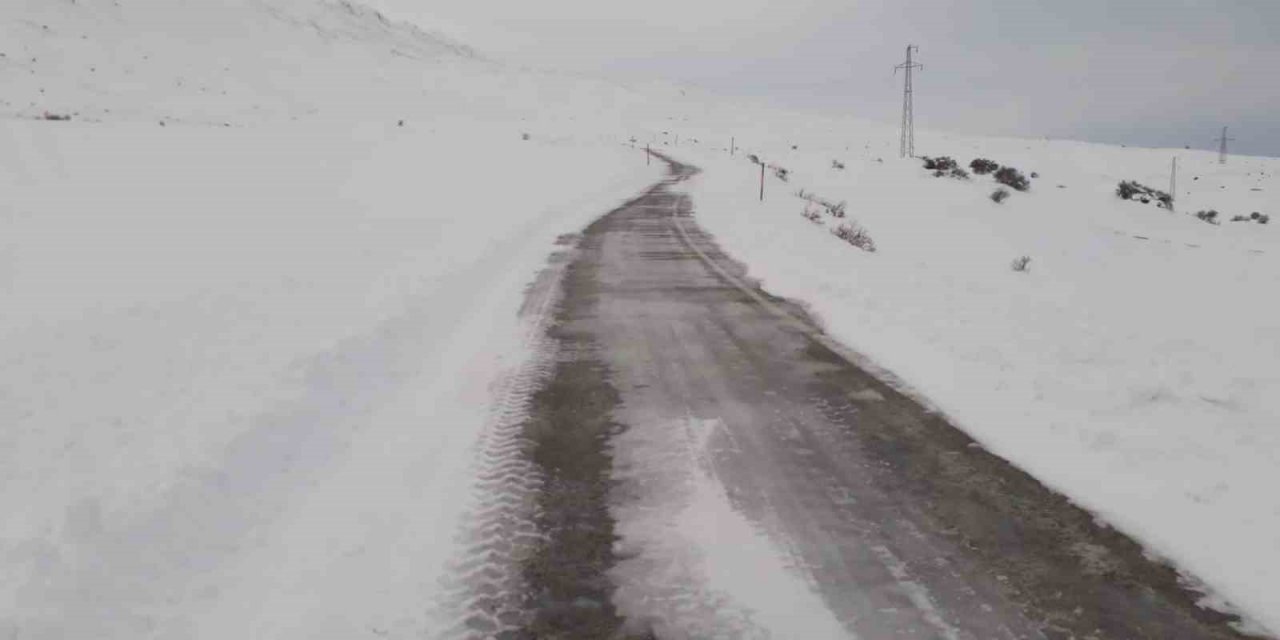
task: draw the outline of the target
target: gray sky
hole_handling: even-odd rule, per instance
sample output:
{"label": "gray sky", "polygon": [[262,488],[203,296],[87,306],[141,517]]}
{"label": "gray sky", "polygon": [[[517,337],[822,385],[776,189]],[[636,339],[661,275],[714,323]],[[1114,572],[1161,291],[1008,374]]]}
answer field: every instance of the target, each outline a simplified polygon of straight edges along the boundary
{"label": "gray sky", "polygon": [[900,80],[891,73],[908,42],[918,44],[925,69],[917,81],[917,126],[978,133],[1063,137],[1147,146],[1215,147],[1212,141],[1221,126],[1230,125],[1237,152],[1280,157],[1280,0],[1227,0],[1213,4],[1186,0],[972,0],[964,3],[935,0],[647,0],[643,2],[607,0],[375,0],[387,12],[444,31],[498,59],[627,79],[662,79],[702,86],[717,93],[756,97],[783,104],[895,122],[900,108]]}

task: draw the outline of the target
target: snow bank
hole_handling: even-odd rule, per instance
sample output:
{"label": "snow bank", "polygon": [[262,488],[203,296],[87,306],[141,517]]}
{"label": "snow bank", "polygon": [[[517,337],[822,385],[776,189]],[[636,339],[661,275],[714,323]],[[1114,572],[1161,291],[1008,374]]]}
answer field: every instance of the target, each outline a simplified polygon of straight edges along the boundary
{"label": "snow bank", "polygon": [[[331,0],[77,0],[21,0],[0,6],[0,275],[0,637],[419,637],[432,624],[425,617],[467,504],[473,449],[489,416],[490,385],[526,357],[517,318],[524,292],[562,232],[573,231],[659,177],[661,168],[610,138],[579,133],[572,119],[617,96],[536,80],[485,61],[464,46],[351,3]],[[71,122],[37,121],[45,113],[71,116]],[[544,107],[548,86],[563,99]]]}
{"label": "snow bank", "polygon": [[31,637],[308,637],[422,630],[422,615],[454,530],[470,447],[485,420],[488,384],[522,355],[516,316],[522,293],[560,233],[573,230],[659,176],[637,155],[621,148],[522,141],[516,132],[457,120],[436,133],[380,124],[223,129],[8,121],[0,123],[0,260],[4,274],[0,320],[0,491],[0,631]]}
{"label": "snow bank", "polygon": [[[1280,325],[1280,226],[1251,223],[1204,224],[1187,213],[1210,206],[1230,215],[1280,211],[1280,159],[1238,158],[1221,167],[1210,152],[1131,150],[1080,143],[928,136],[926,152],[953,155],[964,165],[979,155],[1041,175],[1026,194],[1016,192],[1001,206],[987,197],[996,186],[988,175],[966,181],[932,177],[917,160],[898,160],[887,128],[853,125],[850,131],[808,131],[780,126],[737,143],[792,172],[789,184],[768,175],[765,202],[758,202],[759,170],[742,156],[689,144],[673,152],[707,170],[692,185],[699,221],[772,292],[806,302],[832,333],[937,405],[980,442],[1131,534],[1271,629],[1280,629],[1280,499],[1274,490],[1280,465]],[[848,216],[868,229],[879,252],[860,252],[829,233],[842,221],[824,213],[820,226],[800,217],[806,202],[793,195],[802,188],[832,202],[847,201]],[[1114,196],[1118,180],[1131,179],[1167,189],[1170,157],[1180,157],[1179,214]],[[1009,263],[1022,254],[1031,257],[1029,274],[1013,272]]]}

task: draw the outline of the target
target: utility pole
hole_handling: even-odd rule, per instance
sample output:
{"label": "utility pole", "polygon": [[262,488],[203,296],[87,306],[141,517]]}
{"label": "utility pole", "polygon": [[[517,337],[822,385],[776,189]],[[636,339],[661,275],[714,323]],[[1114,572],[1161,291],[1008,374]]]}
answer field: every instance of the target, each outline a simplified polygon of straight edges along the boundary
{"label": "utility pole", "polygon": [[1171,212],[1175,211],[1176,194],[1177,164],[1176,155],[1172,160],[1171,178],[1169,195],[1170,197],[1169,207]]}
{"label": "utility pole", "polygon": [[913,103],[913,71],[917,69],[923,70],[923,65],[913,62],[912,56],[913,50],[918,52],[918,47],[909,44],[906,49],[906,61],[894,67],[894,74],[900,69],[905,70],[902,122],[900,142],[900,157],[914,157],[914,126]]}
{"label": "utility pole", "polygon": [[1228,152],[1227,142],[1235,139],[1227,137],[1227,127],[1223,126],[1221,135],[1218,139],[1220,146],[1220,151],[1219,162],[1224,165],[1226,164]]}

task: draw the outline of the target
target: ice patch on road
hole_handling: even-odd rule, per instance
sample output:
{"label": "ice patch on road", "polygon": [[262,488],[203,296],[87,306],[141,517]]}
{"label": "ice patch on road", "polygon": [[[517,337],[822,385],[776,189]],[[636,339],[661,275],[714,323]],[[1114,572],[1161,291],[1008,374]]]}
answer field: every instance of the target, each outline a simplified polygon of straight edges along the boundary
{"label": "ice patch on road", "polygon": [[[621,560],[612,575],[619,587],[614,600],[631,626],[650,630],[662,638],[852,638],[827,608],[799,563],[734,508],[732,497],[717,477],[714,454],[718,447],[732,447],[731,428],[718,418],[702,419],[690,416],[672,421],[635,425],[616,440],[618,475],[636,495],[615,510]],[[635,460],[646,460],[646,466],[628,464]]]}

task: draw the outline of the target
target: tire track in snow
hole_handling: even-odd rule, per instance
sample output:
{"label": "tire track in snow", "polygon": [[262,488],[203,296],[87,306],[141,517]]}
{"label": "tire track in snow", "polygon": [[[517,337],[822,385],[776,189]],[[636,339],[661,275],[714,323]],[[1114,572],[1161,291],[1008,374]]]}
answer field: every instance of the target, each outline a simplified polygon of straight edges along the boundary
{"label": "tire track in snow", "polygon": [[[559,294],[560,283],[573,251],[553,252],[548,265],[530,286],[520,313],[526,323],[522,341],[528,354],[521,364],[500,378],[495,387],[495,403],[477,451],[471,507],[459,535],[463,551],[454,559],[442,581],[442,593],[433,616],[441,626],[436,635],[441,640],[518,637],[519,630],[529,623],[534,611],[527,601],[528,588],[521,568],[544,538],[536,526],[536,498],[543,485],[542,475],[529,458],[530,443],[523,430],[535,394],[554,370],[557,353],[556,343],[546,335]],[[567,244],[574,238],[562,235],[556,244]]]}

